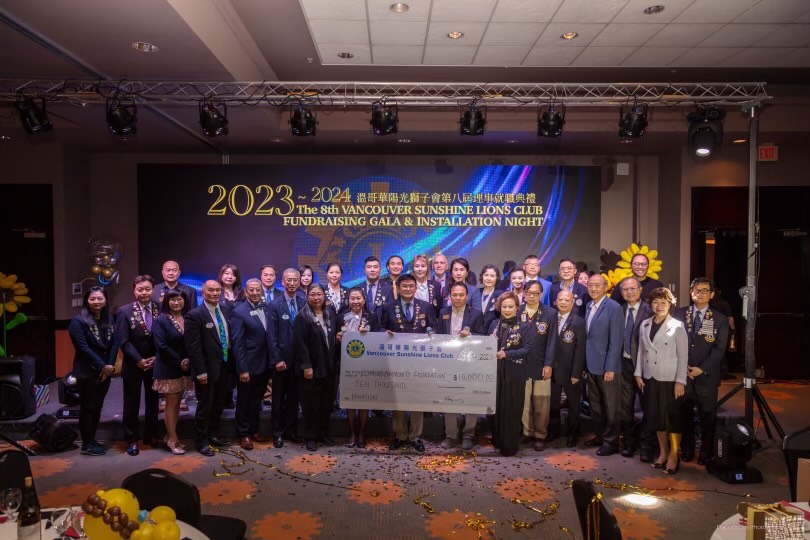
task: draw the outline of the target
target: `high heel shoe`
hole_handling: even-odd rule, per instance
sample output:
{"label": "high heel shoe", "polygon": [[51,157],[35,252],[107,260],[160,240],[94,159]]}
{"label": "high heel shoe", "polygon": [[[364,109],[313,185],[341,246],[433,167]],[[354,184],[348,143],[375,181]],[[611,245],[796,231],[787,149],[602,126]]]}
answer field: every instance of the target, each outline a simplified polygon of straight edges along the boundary
{"label": "high heel shoe", "polygon": [[680,458],[678,458],[676,462],[676,466],[672,469],[665,467],[663,470],[664,473],[668,475],[673,475],[677,473],[679,469],[680,462]]}
{"label": "high heel shoe", "polygon": [[184,455],[187,451],[176,441],[166,441],[166,447],[169,451],[175,455]]}
{"label": "high heel shoe", "polygon": [[361,448],[362,449],[366,448],[366,441],[363,439],[359,439],[357,442],[357,448]]}
{"label": "high heel shoe", "polygon": [[666,462],[666,461],[662,463],[655,462],[651,464],[651,467],[655,469],[661,469],[665,468]]}

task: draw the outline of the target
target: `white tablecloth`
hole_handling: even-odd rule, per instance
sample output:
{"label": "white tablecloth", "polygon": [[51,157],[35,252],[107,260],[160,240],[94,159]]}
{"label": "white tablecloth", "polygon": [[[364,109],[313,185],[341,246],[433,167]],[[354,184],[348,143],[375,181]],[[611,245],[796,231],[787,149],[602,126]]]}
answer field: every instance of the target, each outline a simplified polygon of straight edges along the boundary
{"label": "white tablecloth", "polygon": [[[710,540],[725,540],[746,539],[746,526],[740,523],[741,516],[735,513],[735,515],[731,516],[718,526],[712,535]],[[801,503],[795,502],[791,504],[805,511],[810,511],[810,506],[806,503]],[[810,526],[810,522],[805,522],[805,538],[810,540],[810,532],[808,532]]]}

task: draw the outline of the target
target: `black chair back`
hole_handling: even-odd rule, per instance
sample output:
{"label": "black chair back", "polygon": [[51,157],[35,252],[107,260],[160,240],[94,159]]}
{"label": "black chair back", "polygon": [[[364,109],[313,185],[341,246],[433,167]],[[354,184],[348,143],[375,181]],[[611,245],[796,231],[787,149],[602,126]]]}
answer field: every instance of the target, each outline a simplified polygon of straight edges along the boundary
{"label": "black chair back", "polygon": [[[22,452],[14,450],[5,450],[0,453],[0,489],[16,487],[24,491],[25,483],[25,478],[32,475],[29,459],[27,455]],[[36,491],[36,485],[34,482],[34,487]]]}
{"label": "black chair back", "polygon": [[162,505],[171,507],[175,512],[178,519],[195,526],[199,523],[201,512],[201,505],[199,492],[196,486],[166,470],[151,468],[133,474],[123,480],[121,487],[132,492],[138,500],[141,509],[149,510]]}
{"label": "black chair back", "polygon": [[598,498],[592,482],[583,480],[575,480],[572,484],[572,491],[581,527],[583,538],[587,540],[621,540],[621,532],[616,519],[612,512],[606,505],[604,499]]}
{"label": "black chair back", "polygon": [[783,450],[785,459],[790,490],[790,501],[796,501],[797,497],[797,485],[798,463],[798,458],[810,458],[810,425],[800,430],[787,435],[783,438]]}

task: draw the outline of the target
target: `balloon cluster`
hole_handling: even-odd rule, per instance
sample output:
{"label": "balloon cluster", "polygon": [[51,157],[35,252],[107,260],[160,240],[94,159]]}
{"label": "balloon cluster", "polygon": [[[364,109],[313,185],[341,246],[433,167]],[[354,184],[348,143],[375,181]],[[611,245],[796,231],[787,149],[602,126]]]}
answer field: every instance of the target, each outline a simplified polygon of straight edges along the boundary
{"label": "balloon cluster", "polygon": [[112,238],[99,236],[90,238],[87,243],[87,252],[90,263],[90,269],[93,274],[97,276],[99,283],[106,286],[113,282],[117,283],[120,275],[117,266],[122,257],[123,249],[120,242]]}
{"label": "balloon cluster", "polygon": [[139,504],[133,493],[124,489],[117,488],[105,491],[101,490],[89,496],[82,506],[82,510],[85,512],[84,531],[89,540],[166,540],[180,540],[181,532],[176,520],[176,514],[169,506],[156,506],[151,512],[139,509]]}
{"label": "balloon cluster", "polygon": [[616,263],[616,268],[601,274],[606,279],[608,286],[608,290],[612,290],[617,285],[626,277],[633,275],[631,264],[634,256],[638,254],[642,254],[646,256],[649,262],[646,275],[657,280],[662,267],[662,261],[657,258],[658,252],[646,245],[639,245],[635,243],[631,243],[627,249],[621,251],[621,259]]}

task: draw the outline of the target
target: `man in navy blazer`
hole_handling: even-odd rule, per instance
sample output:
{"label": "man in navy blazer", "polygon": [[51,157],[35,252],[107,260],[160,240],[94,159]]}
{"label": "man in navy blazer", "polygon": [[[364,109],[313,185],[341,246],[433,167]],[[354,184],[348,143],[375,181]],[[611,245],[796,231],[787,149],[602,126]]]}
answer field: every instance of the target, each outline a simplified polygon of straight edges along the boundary
{"label": "man in navy blazer", "polygon": [[184,340],[191,366],[191,373],[194,378],[197,403],[194,423],[197,449],[200,454],[210,457],[216,455],[209,445],[224,447],[230,444],[216,437],[225,403],[229,375],[233,361],[230,346],[231,330],[228,323],[230,316],[228,308],[220,304],[222,288],[217,280],[208,280],[202,286],[203,303],[185,314]]}
{"label": "man in navy blazer", "polygon": [[564,390],[567,398],[568,407],[566,447],[575,447],[579,435],[580,419],[580,405],[582,389],[582,375],[585,368],[586,336],[585,321],[573,311],[575,304],[573,295],[569,289],[562,289],[554,300],[558,310],[558,322],[557,327],[558,337],[552,366],[553,370],[552,389],[552,414],[556,409],[558,417],[562,390]]}
{"label": "man in navy blazer", "polygon": [[375,314],[381,321],[383,306],[393,300],[393,288],[391,284],[380,279],[381,268],[381,264],[378,257],[370,256],[365,259],[364,269],[367,282],[360,284],[366,292],[367,309]]}
{"label": "man in navy blazer", "polygon": [[267,334],[272,380],[272,407],[271,418],[274,448],[283,448],[283,439],[286,438],[293,442],[300,443],[304,441],[297,433],[297,426],[299,403],[296,377],[293,369],[295,357],[293,333],[293,323],[295,318],[306,303],[306,297],[299,291],[300,275],[295,268],[287,268],[282,275],[282,283],[284,287],[284,293],[276,298],[268,308],[269,321]]}
{"label": "man in navy blazer", "polygon": [[[467,304],[467,284],[455,282],[450,288],[449,296],[452,304],[441,309],[437,323],[437,333],[458,336],[462,338],[472,335],[484,335],[486,332],[483,313],[478,309]],[[458,414],[452,413],[444,413],[445,437],[441,448],[452,448],[457,444],[459,431],[457,421]],[[475,431],[478,417],[474,414],[464,414],[464,427],[462,433],[462,449],[469,450],[473,449]]]}
{"label": "man in navy blazer", "polygon": [[283,290],[275,286],[277,275],[277,271],[274,265],[268,264],[260,266],[260,276],[264,303],[268,306],[279,296],[283,294]]}
{"label": "man in navy blazer", "polygon": [[232,346],[238,379],[237,384],[236,418],[241,447],[246,450],[253,450],[253,441],[262,442],[267,440],[259,434],[261,403],[269,374],[269,359],[266,330],[268,322],[262,282],[255,278],[247,281],[245,289],[246,293],[246,301],[238,304],[232,313],[230,322],[233,331]]}
{"label": "man in navy blazer", "polygon": [[572,259],[566,258],[562,258],[559,264],[559,272],[560,282],[552,284],[550,293],[551,305],[556,307],[556,300],[561,290],[567,290],[571,292],[574,300],[573,312],[584,320],[586,304],[590,300],[587,287],[577,282],[576,279],[577,271],[576,264]]}
{"label": "man in navy blazer", "polygon": [[621,380],[624,319],[621,306],[606,296],[607,290],[607,282],[601,274],[595,274],[588,279],[588,291],[592,301],[588,303],[586,310],[586,329],[587,333],[586,356],[586,364],[589,376],[589,385],[591,414],[594,431],[594,436],[585,442],[585,446],[598,446],[597,455],[606,456],[617,453],[621,413]]}

